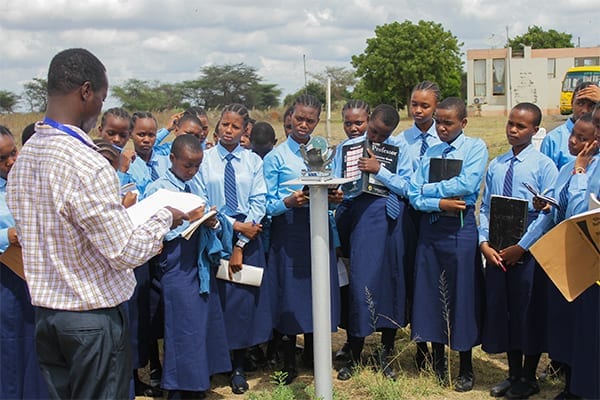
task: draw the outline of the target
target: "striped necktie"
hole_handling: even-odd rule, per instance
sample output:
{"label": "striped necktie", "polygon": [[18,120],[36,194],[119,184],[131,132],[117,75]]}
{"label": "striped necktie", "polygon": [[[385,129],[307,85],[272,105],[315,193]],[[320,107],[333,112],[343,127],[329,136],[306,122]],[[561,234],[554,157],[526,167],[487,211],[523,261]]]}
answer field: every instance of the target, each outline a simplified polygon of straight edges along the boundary
{"label": "striped necktie", "polygon": [[391,219],[396,220],[398,217],[400,213],[400,201],[397,195],[394,193],[390,191],[390,192],[386,200],[386,213]]}
{"label": "striped necktie", "polygon": [[231,216],[237,212],[238,201],[237,200],[236,184],[236,180],[235,171],[231,162],[234,157],[234,154],[228,153],[225,158],[227,161],[224,172],[224,184],[225,204]]}
{"label": "striped necktie", "polygon": [[159,177],[159,175],[157,169],[156,170],[157,161],[153,160],[146,162],[146,164],[150,171],[151,180],[154,181],[156,181]]}
{"label": "striped necktie", "polygon": [[423,157],[429,146],[426,140],[428,135],[427,133],[422,133],[420,134],[421,144],[420,153],[420,157]]}
{"label": "striped necktie", "polygon": [[516,159],[516,156],[513,156],[510,160],[510,164],[505,175],[505,177],[503,187],[503,196],[511,197],[512,195],[513,183],[513,172],[514,163]]}
{"label": "striped necktie", "polygon": [[555,221],[557,224],[563,221],[565,218],[568,205],[568,193],[571,180],[572,176],[571,174],[568,180],[560,192],[558,201],[559,205],[558,209],[556,213],[556,219]]}
{"label": "striped necktie", "polygon": [[442,157],[443,159],[447,158],[447,155],[455,148],[451,145],[450,145],[445,149],[444,149],[442,153]]}

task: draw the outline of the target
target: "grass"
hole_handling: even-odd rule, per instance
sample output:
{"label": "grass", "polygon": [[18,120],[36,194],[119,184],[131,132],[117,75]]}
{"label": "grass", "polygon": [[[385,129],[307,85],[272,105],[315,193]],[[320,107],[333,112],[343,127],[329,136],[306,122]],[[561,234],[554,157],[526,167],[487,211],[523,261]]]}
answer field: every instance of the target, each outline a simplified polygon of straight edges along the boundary
{"label": "grass", "polygon": [[[388,380],[367,366],[360,368],[358,374],[348,381],[342,382],[336,379],[336,371],[332,371],[334,387],[334,398],[338,400],[433,399],[489,399],[489,388],[506,377],[507,367],[504,355],[491,355],[484,353],[478,346],[473,352],[475,379],[475,389],[468,393],[458,393],[449,388],[441,388],[431,372],[421,373],[416,370],[413,359],[417,347],[410,339],[410,332],[407,328],[399,330],[396,345],[397,354],[394,360],[394,367],[399,377],[394,381]],[[314,399],[314,380],[311,370],[299,369],[300,375],[291,386],[281,386],[281,377],[272,370],[259,371],[247,374],[251,390],[244,397],[231,394],[228,375],[219,375],[212,378],[212,389],[208,394],[208,399],[230,399],[269,400]],[[504,129],[507,117],[479,117],[475,116],[470,118],[466,130],[467,135],[483,139],[487,145],[491,159],[508,150]],[[0,114],[0,124],[8,126],[19,140],[22,129],[30,123],[42,119],[43,114]],[[274,126],[280,143],[284,140],[282,121],[283,108],[269,111],[251,111],[252,118],[269,122]],[[561,389],[560,381],[541,382],[541,393],[530,398],[535,399],[553,398]],[[342,122],[338,111],[333,114],[331,125],[331,141],[334,145],[345,138],[342,127]],[[555,116],[546,116],[542,124],[548,131],[564,122],[565,117]],[[380,343],[379,333],[367,338],[365,353],[373,352]],[[341,331],[333,335],[333,351],[339,350],[345,340],[345,332]],[[403,112],[400,124],[395,132],[399,132],[411,126],[412,122]],[[458,376],[458,355],[452,351],[450,363],[453,369],[452,376]],[[172,112],[155,113],[161,127],[167,123]],[[326,136],[326,124],[324,118],[315,131],[316,135]],[[213,127],[219,115],[215,112],[209,112],[209,119]],[[547,366],[547,358],[541,358],[540,368]],[[148,374],[141,373],[142,379]]]}

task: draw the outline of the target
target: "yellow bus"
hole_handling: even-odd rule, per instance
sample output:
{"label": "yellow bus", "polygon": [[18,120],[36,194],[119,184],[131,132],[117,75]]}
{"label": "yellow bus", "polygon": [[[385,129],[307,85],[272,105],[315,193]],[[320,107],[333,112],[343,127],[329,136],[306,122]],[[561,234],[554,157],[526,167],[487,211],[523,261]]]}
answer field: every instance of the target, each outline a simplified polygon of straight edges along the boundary
{"label": "yellow bus", "polygon": [[578,84],[582,82],[590,81],[600,86],[600,66],[583,66],[581,67],[573,67],[568,69],[563,80],[560,99],[560,113],[564,115],[572,113],[572,97],[573,91]]}

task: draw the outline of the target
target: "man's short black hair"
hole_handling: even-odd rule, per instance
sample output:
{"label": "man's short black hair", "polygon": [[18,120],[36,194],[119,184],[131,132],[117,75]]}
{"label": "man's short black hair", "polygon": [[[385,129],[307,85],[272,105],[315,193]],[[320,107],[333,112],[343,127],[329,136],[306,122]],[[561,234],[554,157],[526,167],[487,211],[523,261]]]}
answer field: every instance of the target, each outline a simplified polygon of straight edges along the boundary
{"label": "man's short black hair", "polygon": [[100,60],[89,51],[81,48],[74,48],[61,51],[52,58],[48,73],[48,96],[60,95],[64,95],[72,92],[81,86],[84,82],[89,81],[91,84],[92,90],[96,91],[107,86],[106,69]]}

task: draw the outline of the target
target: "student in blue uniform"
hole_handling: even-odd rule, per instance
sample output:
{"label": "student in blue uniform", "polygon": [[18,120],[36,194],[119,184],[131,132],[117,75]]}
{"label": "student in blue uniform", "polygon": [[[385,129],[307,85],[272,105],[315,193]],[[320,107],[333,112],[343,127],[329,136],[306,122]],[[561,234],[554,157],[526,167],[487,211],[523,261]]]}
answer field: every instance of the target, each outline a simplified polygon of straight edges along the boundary
{"label": "student in blue uniform", "polygon": [[265,268],[261,288],[219,280],[217,284],[225,317],[228,343],[233,356],[233,371],[230,384],[234,394],[244,394],[249,388],[245,377],[244,366],[247,348],[266,342],[270,339],[273,326],[271,290],[275,290],[274,278],[267,267],[260,235],[262,228],[260,222],[265,215],[266,205],[266,188],[263,173],[263,163],[261,158],[256,154],[243,148],[240,143],[241,137],[245,132],[249,117],[248,111],[242,104],[230,104],[223,109],[218,124],[219,141],[215,146],[207,150],[197,178],[206,198],[222,214],[227,216],[233,226],[234,234],[233,250],[229,263],[231,274],[242,268],[242,264],[257,266]]}
{"label": "student in blue uniform", "polygon": [[[552,359],[565,364],[565,388],[558,398],[569,398],[573,395],[582,396],[586,398],[598,398],[600,394],[598,386],[598,321],[592,319],[584,323],[585,329],[574,330],[576,326],[581,326],[581,320],[575,323],[575,311],[579,305],[586,304],[591,300],[596,302],[595,306],[583,305],[587,312],[597,313],[597,293],[592,289],[584,296],[582,295],[572,303],[568,303],[553,284],[549,283],[547,306],[548,310],[547,339],[548,353]],[[576,158],[563,166],[559,172],[554,188],[548,194],[559,201],[560,209],[553,208],[547,213],[541,213],[529,227],[518,244],[500,251],[500,257],[507,266],[514,265],[536,241],[558,223],[576,214],[586,211],[588,206],[586,195],[589,182],[595,178],[591,176],[598,164],[598,143],[595,139],[595,132],[591,114],[587,113],[581,116],[574,125],[569,141],[569,152]],[[535,381],[521,381],[514,391],[525,398],[540,391]],[[582,366],[576,369],[578,377],[574,379],[573,365]],[[578,388],[572,387],[572,381],[577,382]],[[588,333],[594,336],[591,340]],[[587,344],[581,349],[583,343]]]}
{"label": "student in blue uniform", "polygon": [[126,170],[127,171],[121,179],[122,184],[131,182],[135,183],[139,192],[141,197],[145,197],[145,189],[148,184],[156,180],[165,173],[169,165],[168,156],[160,155],[153,151],[153,147],[156,140],[157,122],[153,115],[149,112],[135,112],[132,117],[133,127],[131,137],[134,145],[135,153],[131,158],[128,165],[121,160],[121,171]]}
{"label": "student in blue uniform", "polygon": [[[410,114],[415,122],[412,126],[393,138],[396,143],[405,143],[407,150],[406,155],[411,160],[413,174],[417,169],[420,161],[429,147],[440,143],[435,126],[434,113],[441,96],[439,87],[436,83],[428,81],[421,81],[412,90],[409,106]],[[418,230],[422,213],[409,205],[405,212],[405,252],[406,256],[405,265],[407,292],[407,308],[410,312],[413,295],[414,275],[414,261],[418,236]],[[425,370],[427,365],[432,361],[427,342],[417,341],[417,351],[415,355],[415,364],[419,370]]]}
{"label": "student in blue uniform", "polygon": [[[536,266],[535,260],[529,253],[523,257],[520,264],[512,268],[506,269],[498,252],[502,249],[493,249],[488,242],[489,236],[490,207],[492,195],[505,196],[527,200],[529,204],[528,225],[539,215],[533,204],[533,196],[522,183],[527,183],[541,193],[553,187],[558,172],[552,160],[535,149],[532,144],[532,138],[538,130],[541,122],[542,114],[540,108],[531,103],[520,103],[511,110],[506,126],[506,134],[511,150],[492,160],[488,168],[480,213],[479,236],[480,249],[487,261],[485,273],[486,307],[482,337],[482,349],[489,353],[507,353],[509,369],[508,378],[492,387],[490,394],[494,397],[503,397],[518,380],[535,381],[536,371],[541,353],[546,350],[543,339],[546,335],[543,317],[546,311],[545,301],[547,280],[542,269]],[[515,391],[510,391],[510,395],[516,395]]]}
{"label": "student in blue uniform", "polygon": [[[474,209],[488,158],[487,145],[480,139],[467,137],[463,131],[467,123],[465,102],[461,99],[451,97],[440,102],[436,110],[435,119],[437,133],[442,143],[429,148],[412,178],[409,193],[410,201],[414,208],[430,214],[421,218],[415,262],[415,283],[412,318],[412,336],[414,340],[432,342],[433,364],[438,380],[445,382],[447,372],[444,345],[448,344],[452,349],[460,352],[460,371],[455,383],[455,391],[468,391],[472,389],[474,380],[471,349],[479,343],[483,301],[483,274],[478,243]],[[439,182],[429,182],[430,159],[435,157],[462,160],[462,168],[458,176]]]}
{"label": "student in blue uniform", "polygon": [[[347,238],[350,254],[349,283],[349,315],[347,328],[351,352],[351,361],[338,372],[338,379],[345,380],[350,378],[354,367],[360,360],[365,338],[376,330],[382,331],[382,348],[380,356],[380,366],[385,376],[393,379],[395,374],[390,364],[393,355],[394,341],[397,327],[406,325],[405,303],[406,299],[404,268],[404,248],[403,223],[405,204],[412,169],[409,159],[403,156],[406,152],[406,146],[400,144],[396,170],[392,172],[381,166],[371,150],[367,149],[368,155],[358,159],[358,169],[372,174],[391,191],[388,198],[366,193],[353,193],[344,195],[344,201],[338,208],[336,215],[340,237]],[[371,143],[389,143],[390,136],[399,123],[399,113],[391,106],[383,104],[376,107],[371,113],[366,134],[347,141],[346,146],[364,142]],[[336,163],[334,172],[337,177],[342,177],[341,164]]]}
{"label": "student in blue uniform", "polygon": [[[171,231],[165,236],[164,248],[159,256],[159,266],[158,277],[161,287],[161,297],[164,307],[164,363],[161,387],[169,391],[168,399],[196,399],[205,397],[205,391],[210,388],[210,375],[231,370],[223,313],[219,299],[213,271],[208,270],[203,273],[198,263],[209,243],[202,242],[208,239],[201,227],[196,231],[189,240],[184,239],[180,234],[189,224],[184,224],[178,228]],[[181,192],[191,191],[190,181],[196,174],[202,161],[203,154],[201,144],[194,135],[182,135],[174,139],[170,155],[171,167],[164,176],[149,185],[147,193],[151,194],[161,188]],[[203,207],[190,213],[190,222],[201,217],[204,211]],[[216,218],[212,217],[203,224],[210,228],[215,226]],[[232,228],[226,226],[227,220],[220,227],[225,231]],[[216,235],[209,236],[211,241],[219,240]]]}
{"label": "student in blue uniform", "polygon": [[[304,361],[310,366],[312,359],[312,349],[310,345],[310,335],[313,331],[311,281],[311,254],[308,200],[300,185],[289,186],[282,183],[300,177],[302,169],[306,168],[300,152],[300,145],[308,143],[310,136],[318,123],[322,104],[313,95],[301,95],[294,101],[292,117],[292,131],[287,140],[270,152],[264,159],[264,174],[267,187],[267,213],[272,216],[271,239],[268,267],[277,270],[279,287],[278,300],[278,311],[276,329],[283,335],[282,346],[284,361],[283,371],[287,374],[285,383],[290,384],[297,375],[295,354],[296,334],[305,333]],[[335,255],[330,240],[330,277],[332,299],[331,304],[332,327],[337,327],[339,320],[339,299],[338,280]],[[329,200],[341,200],[341,190]]]}
{"label": "student in blue uniform", "polygon": [[[362,136],[366,132],[370,114],[370,105],[361,99],[355,99],[347,102],[342,109],[342,114],[343,128],[347,138],[337,145],[335,159],[331,168],[335,170],[335,165],[341,164],[342,151],[342,147],[351,139]],[[349,311],[348,306],[348,297],[349,285],[340,287],[340,328],[347,329]],[[337,223],[334,218],[335,227],[340,243],[340,248],[336,250],[338,258],[343,257],[348,261],[350,253],[349,237],[340,238]],[[342,347],[335,353],[335,360],[349,361],[351,356],[348,332],[346,329],[346,341]],[[343,202],[335,209],[335,215],[338,219],[347,208]]]}
{"label": "student in blue uniform", "polygon": [[[193,106],[180,113],[173,115],[167,128],[162,128],[157,131],[156,140],[154,146],[154,150],[157,154],[169,156],[172,142],[161,143],[171,132],[176,137],[182,134],[194,134],[202,143],[203,151],[206,147],[206,138],[208,133],[209,127],[208,117],[206,111],[201,107]],[[196,118],[187,118],[189,115]],[[186,124],[183,123],[187,121],[191,121]]]}
{"label": "student in blue uniform", "polygon": [[133,126],[132,125],[131,117],[127,111],[119,107],[109,108],[102,116],[100,124],[98,127],[98,131],[100,138],[102,138],[120,149],[123,149],[129,140]]}
{"label": "student in blue uniform", "polygon": [[[573,335],[571,339],[574,356],[571,361],[571,378],[569,391],[566,395],[591,399],[600,397],[600,357],[600,286],[595,284],[582,293],[572,304],[571,310],[573,321]],[[594,194],[596,198],[600,198],[600,162],[596,154],[595,167],[590,165],[585,167],[588,174],[588,184],[585,201],[589,203],[580,205],[581,209],[589,208],[590,194]],[[600,104],[597,104],[594,109],[592,122],[595,128],[595,147],[600,146]]]}
{"label": "student in blue uniform", "polygon": [[[4,264],[0,262],[0,399],[44,399],[49,397],[47,386],[42,376],[36,353],[34,332],[35,328],[34,317],[34,311],[26,282]],[[7,177],[17,157],[18,152],[13,135],[5,126],[0,125],[0,253],[4,252],[10,244],[18,244],[15,222],[6,204],[6,183]]]}
{"label": "student in blue uniform", "polygon": [[582,82],[575,87],[572,97],[572,108],[573,114],[566,122],[549,132],[543,140],[541,146],[540,151],[545,154],[553,160],[559,170],[568,163],[576,158],[569,153],[568,144],[569,138],[575,122],[583,114],[591,112],[595,105],[596,101],[592,94],[584,96],[579,96],[580,91],[585,89],[590,86],[595,86],[594,82]]}

